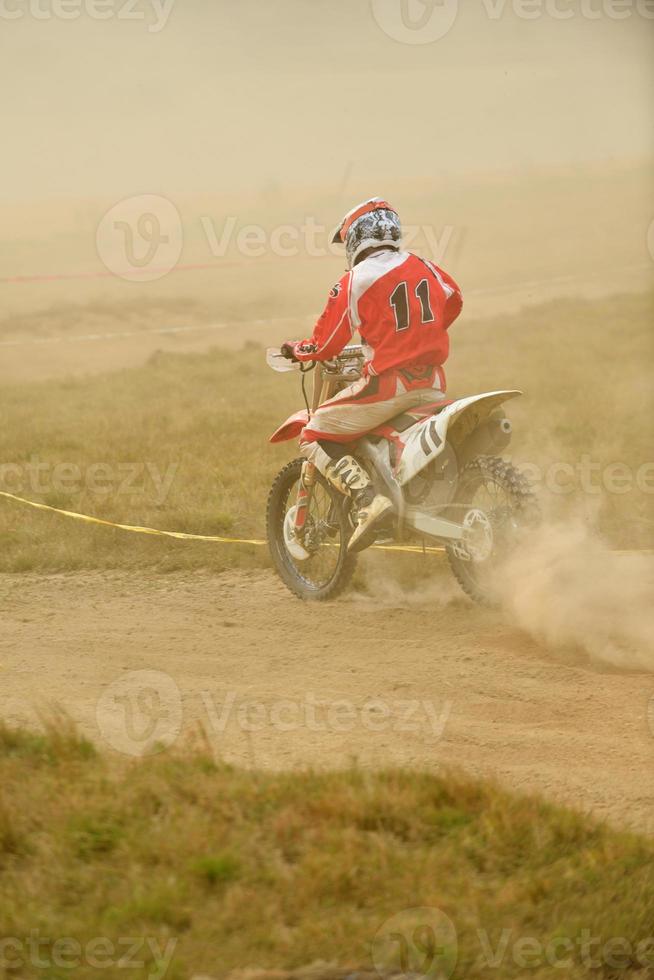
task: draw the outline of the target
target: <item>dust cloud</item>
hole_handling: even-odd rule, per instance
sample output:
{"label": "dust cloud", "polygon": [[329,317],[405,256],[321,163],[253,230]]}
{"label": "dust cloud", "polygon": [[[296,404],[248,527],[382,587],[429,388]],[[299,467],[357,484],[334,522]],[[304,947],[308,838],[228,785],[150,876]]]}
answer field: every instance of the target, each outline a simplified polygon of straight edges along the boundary
{"label": "dust cloud", "polygon": [[555,648],[576,648],[589,655],[592,660],[625,669],[641,669],[654,672],[654,555],[647,553],[626,553],[613,550],[584,522],[577,520],[555,524],[545,523],[518,548],[501,571],[504,610],[516,624],[537,639]]}
{"label": "dust cloud", "polygon": [[[55,16],[52,0],[39,0],[40,17],[30,13],[30,0],[15,0],[7,6],[21,15],[2,20],[2,69],[12,84],[3,107],[3,196],[15,202],[67,194],[79,198],[81,208],[92,195],[209,193],[271,199],[299,187],[327,186],[334,200],[364,178],[374,181],[366,193],[396,194],[422,176],[437,182],[466,173],[520,172],[630,160],[651,155],[654,145],[647,118],[651,108],[651,39],[654,22],[639,13],[636,4],[618,19],[580,11],[559,20],[543,1],[535,16],[520,17],[516,3],[461,2],[452,28],[433,43],[404,43],[371,0],[324,0],[238,1],[173,0],[166,18],[155,19],[151,0],[112,0],[101,21],[85,13],[66,19]],[[601,9],[601,0],[585,5]]]}
{"label": "dust cloud", "polygon": [[[526,535],[507,560],[499,564],[493,578],[494,601],[486,621],[519,628],[564,661],[593,663],[627,671],[654,672],[654,553],[616,550],[582,517],[547,520]],[[414,560],[402,568],[395,562],[391,575],[388,571],[388,556],[370,553],[358,576],[362,590],[347,598],[365,606],[390,609],[426,608],[450,612],[456,618],[469,606],[449,568],[445,556],[425,556],[418,567]]]}

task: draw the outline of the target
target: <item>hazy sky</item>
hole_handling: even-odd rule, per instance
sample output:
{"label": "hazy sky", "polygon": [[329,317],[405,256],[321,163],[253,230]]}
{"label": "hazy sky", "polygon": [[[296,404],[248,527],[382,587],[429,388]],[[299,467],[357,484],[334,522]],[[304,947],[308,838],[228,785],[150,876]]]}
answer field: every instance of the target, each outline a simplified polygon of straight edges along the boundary
{"label": "hazy sky", "polygon": [[[360,178],[370,173],[371,186],[388,175],[411,177],[593,161],[618,161],[652,154],[653,41],[654,3],[621,3],[624,19],[610,17],[611,1],[530,0],[525,9],[540,12],[534,20],[515,15],[516,0],[462,0],[450,30],[429,44],[406,43],[393,37],[403,1],[409,17],[447,16],[455,0],[425,6],[421,0],[175,0],[128,0],[60,0],[0,0],[0,60],[2,75],[2,196],[15,199],[41,198],[56,194],[168,193],[258,190],[272,183],[284,186],[338,182],[346,170]],[[551,11],[577,11],[568,19],[558,19]],[[109,19],[93,19],[94,3]],[[56,17],[62,10],[75,19]]]}

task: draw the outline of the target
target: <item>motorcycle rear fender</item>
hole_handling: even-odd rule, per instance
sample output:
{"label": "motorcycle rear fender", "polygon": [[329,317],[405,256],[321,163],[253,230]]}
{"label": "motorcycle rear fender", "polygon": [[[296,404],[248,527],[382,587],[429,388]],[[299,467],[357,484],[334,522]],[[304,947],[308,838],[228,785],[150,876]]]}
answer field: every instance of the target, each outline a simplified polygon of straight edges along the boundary
{"label": "motorcycle rear fender", "polygon": [[275,431],[269,439],[270,443],[276,443],[290,440],[300,435],[301,431],[308,424],[308,412],[304,409],[293,414]]}
{"label": "motorcycle rear fender", "polygon": [[520,390],[503,390],[476,395],[454,401],[435,416],[428,417],[418,422],[410,429],[401,434],[404,447],[395,475],[397,481],[401,486],[407,483],[422,469],[439,456],[448,440],[456,451],[471,434],[500,404],[522,394]]}

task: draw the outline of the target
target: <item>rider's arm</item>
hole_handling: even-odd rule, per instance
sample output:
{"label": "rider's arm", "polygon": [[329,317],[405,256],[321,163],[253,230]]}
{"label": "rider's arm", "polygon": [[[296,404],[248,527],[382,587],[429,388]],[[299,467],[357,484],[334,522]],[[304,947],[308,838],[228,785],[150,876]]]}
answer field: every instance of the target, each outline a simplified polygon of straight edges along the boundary
{"label": "rider's arm", "polygon": [[295,344],[294,351],[297,360],[304,361],[314,360],[319,361],[327,360],[339,353],[351,339],[353,332],[349,311],[349,282],[350,276],[348,272],[330,291],[327,304],[314,329],[312,336]]}
{"label": "rider's arm", "polygon": [[430,270],[439,284],[443,299],[441,315],[442,317],[442,326],[446,329],[451,325],[461,312],[463,304],[462,294],[460,288],[452,277],[442,269],[438,267],[432,262],[423,258],[422,261]]}
{"label": "rider's arm", "polygon": [[459,315],[461,312],[463,304],[462,294],[460,288],[452,277],[439,268],[440,275],[445,283],[450,288],[445,292],[450,292],[446,299],[443,312],[443,326],[447,329]]}

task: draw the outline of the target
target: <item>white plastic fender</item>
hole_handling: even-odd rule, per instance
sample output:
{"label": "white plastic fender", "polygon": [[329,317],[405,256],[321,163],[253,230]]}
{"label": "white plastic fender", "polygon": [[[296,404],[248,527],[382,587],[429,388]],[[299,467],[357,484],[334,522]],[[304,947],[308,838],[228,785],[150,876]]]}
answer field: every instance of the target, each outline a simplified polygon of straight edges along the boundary
{"label": "white plastic fender", "polygon": [[471,396],[457,400],[442,410],[438,415],[425,417],[401,436],[405,446],[395,474],[398,483],[403,486],[427,465],[440,455],[448,439],[448,433],[455,424],[465,423],[470,433],[499,405],[508,400],[522,394],[521,390],[502,390]]}

